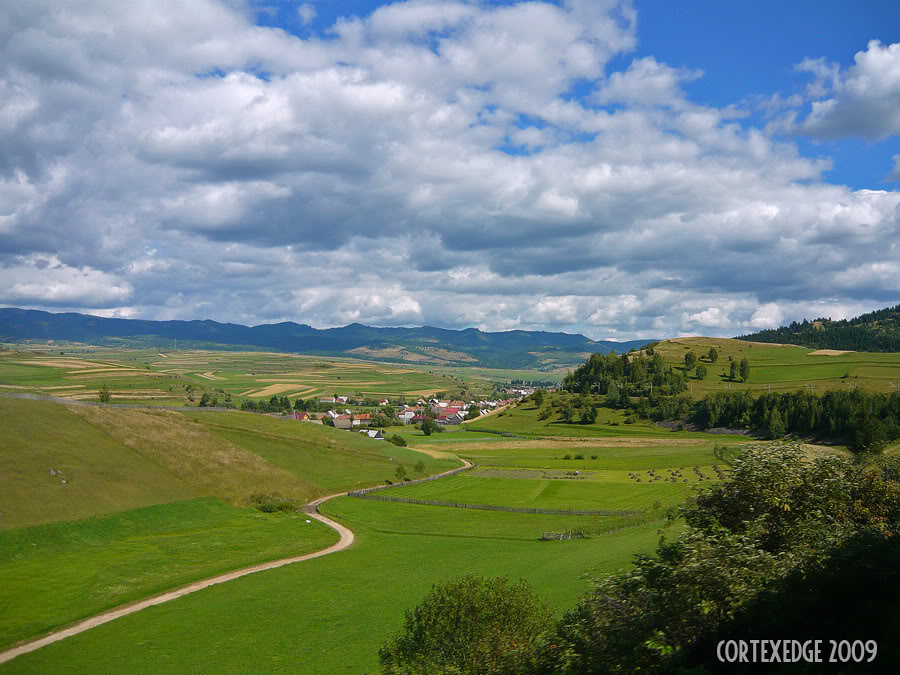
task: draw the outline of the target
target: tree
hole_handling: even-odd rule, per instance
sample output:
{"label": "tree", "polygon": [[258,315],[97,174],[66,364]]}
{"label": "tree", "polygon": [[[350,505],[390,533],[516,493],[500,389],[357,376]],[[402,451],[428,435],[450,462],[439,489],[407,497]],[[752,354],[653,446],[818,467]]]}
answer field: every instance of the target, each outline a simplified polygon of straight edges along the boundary
{"label": "tree", "polygon": [[402,481],[406,476],[407,473],[405,468],[402,464],[397,467],[395,471],[395,475],[398,481]]}
{"label": "tree", "polygon": [[781,438],[787,433],[787,426],[781,413],[778,408],[772,408],[769,413],[768,422],[768,429],[769,437],[773,439]]}
{"label": "tree", "polygon": [[541,389],[537,389],[532,395],[532,399],[537,407],[542,406],[545,398],[545,392]]}
{"label": "tree", "polygon": [[399,447],[406,447],[408,444],[405,438],[396,433],[391,436],[388,439],[389,442]]}
{"label": "tree", "polygon": [[607,390],[605,403],[608,408],[618,409],[620,397],[619,391],[615,383],[611,382]]}
{"label": "tree", "polygon": [[697,361],[697,358],[693,351],[688,351],[684,356],[685,372],[688,372],[693,369]]}
{"label": "tree", "polygon": [[712,363],[716,363],[718,356],[718,351],[712,346],[709,350],[707,355],[710,362]]}
{"label": "tree", "polygon": [[696,376],[698,380],[702,380],[706,378],[707,372],[707,367],[703,364],[698,364],[696,368]]}
{"label": "tree", "polygon": [[748,380],[750,372],[750,365],[748,360],[746,357],[741,359],[739,366],[739,370],[741,379],[746,382]]}
{"label": "tree", "polygon": [[480,409],[474,406],[468,410],[466,416],[466,420],[476,419],[480,417]]}
{"label": "tree", "polygon": [[581,424],[589,425],[595,423],[597,416],[597,411],[596,407],[592,406],[587,406],[582,409],[580,420]]}
{"label": "tree", "polygon": [[421,428],[425,436],[429,436],[434,433],[442,431],[440,427],[434,420],[430,419],[426,419],[421,423]]}
{"label": "tree", "polygon": [[738,365],[736,361],[731,361],[730,366],[730,378],[733,382],[737,377],[738,369]]}
{"label": "tree", "polygon": [[109,403],[111,400],[111,395],[106,384],[103,384],[101,388],[98,393],[99,402],[104,403]]}
{"label": "tree", "polygon": [[563,409],[562,416],[562,421],[566,423],[571,423],[574,418],[574,407],[570,404]]}
{"label": "tree", "polygon": [[531,670],[540,636],[553,628],[553,610],[535,594],[531,586],[524,580],[513,582],[504,577],[489,578],[478,575],[468,576],[435,585],[421,603],[407,612],[402,633],[387,642],[379,651],[381,671],[384,675],[454,673],[460,675],[479,675],[483,673],[498,673],[510,675]]}
{"label": "tree", "polygon": [[423,460],[420,458],[414,466],[415,473],[420,475],[424,473],[425,469],[425,465]]}
{"label": "tree", "polygon": [[211,398],[207,392],[204,392],[202,395],[200,400],[198,404],[199,407],[208,407],[211,402]]}

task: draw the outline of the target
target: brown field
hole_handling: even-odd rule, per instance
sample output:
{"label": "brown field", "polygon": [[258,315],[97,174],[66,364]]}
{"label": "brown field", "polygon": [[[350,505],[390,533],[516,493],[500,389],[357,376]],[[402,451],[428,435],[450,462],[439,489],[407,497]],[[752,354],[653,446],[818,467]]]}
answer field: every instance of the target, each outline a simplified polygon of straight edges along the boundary
{"label": "brown field", "polygon": [[817,355],[839,356],[840,355],[850,353],[854,353],[854,350],[845,350],[823,349],[809,352],[808,356]]}
{"label": "brown field", "polygon": [[76,359],[34,359],[30,360],[16,361],[15,363],[26,365],[34,365],[51,367],[83,369],[89,366],[100,368],[108,367],[111,364],[101,363],[91,361]]}

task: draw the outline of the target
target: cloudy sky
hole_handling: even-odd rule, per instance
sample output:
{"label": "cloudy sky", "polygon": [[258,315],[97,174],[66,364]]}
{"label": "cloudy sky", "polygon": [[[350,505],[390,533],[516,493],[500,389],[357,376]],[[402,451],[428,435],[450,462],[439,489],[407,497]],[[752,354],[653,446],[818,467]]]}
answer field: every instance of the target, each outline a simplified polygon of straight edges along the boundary
{"label": "cloudy sky", "polygon": [[292,320],[320,327],[358,323],[557,330],[615,339],[693,334],[732,335],[821,315],[839,318],[900,302],[900,8],[896,2],[678,3],[565,0],[558,2],[294,2],[271,0],[31,0],[0,5],[0,305],[156,319],[210,318],[248,324]]}

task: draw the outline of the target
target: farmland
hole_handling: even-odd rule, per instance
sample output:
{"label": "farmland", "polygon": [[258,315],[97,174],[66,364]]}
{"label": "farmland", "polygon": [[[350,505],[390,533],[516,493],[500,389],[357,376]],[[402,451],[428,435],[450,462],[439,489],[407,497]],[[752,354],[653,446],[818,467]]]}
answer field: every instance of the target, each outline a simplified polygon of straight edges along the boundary
{"label": "farmland", "polygon": [[[473,571],[526,577],[559,610],[573,604],[594,575],[627,567],[634,553],[651,551],[665,522],[664,507],[678,502],[699,485],[694,473],[683,483],[652,477],[696,465],[709,477],[715,439],[644,428],[632,436],[614,436],[598,427],[594,437],[536,436],[523,440],[460,429],[431,437],[408,431],[411,447],[399,448],[328,428],[245,413],[181,413],[58,406],[47,402],[5,401],[16,405],[61,411],[134,454],[154,458],[155,465],[180,476],[194,498],[96,518],[8,530],[8,537],[37,544],[27,557],[4,563],[3,574],[21,590],[4,604],[14,606],[33,589],[29,622],[22,628],[7,627],[7,641],[64,624],[93,611],[250,560],[328,545],[330,533],[287,514],[263,514],[244,508],[238,495],[259,488],[249,469],[233,480],[215,463],[210,465],[215,482],[194,469],[190,456],[226,448],[236,468],[250,466],[238,450],[263,460],[276,481],[283,471],[297,480],[290,495],[298,499],[384,481],[392,467],[422,459],[426,475],[460,464],[453,456],[470,458],[480,466],[474,471],[428,483],[384,491],[411,497],[462,499],[502,505],[637,511],[633,516],[566,516],[483,511],[340,497],[325,504],[321,511],[353,529],[357,542],[341,553],[236,580],[118,620],[0,665],[0,672],[79,671],[102,662],[108,671],[193,670],[201,657],[205,667],[232,673],[250,669],[360,672],[374,669],[377,645],[397,629],[405,609],[415,604],[435,581]],[[95,575],[73,582],[97,550],[108,551],[109,564],[120,558],[121,580],[111,594]],[[72,590],[51,601],[23,580],[43,578],[51,568]],[[589,537],[567,541],[540,541],[542,532],[584,531]],[[530,425],[535,414],[527,404],[498,419]],[[153,565],[157,573],[140,580],[137,570]],[[185,445],[187,456],[163,448],[171,445]],[[584,479],[565,478],[573,470],[586,473]],[[169,564],[153,563],[154,556],[164,554]],[[176,434],[166,436],[159,420]],[[83,613],[65,612],[76,603]],[[241,617],[224,623],[221,616]]]}
{"label": "farmland", "polygon": [[493,384],[483,375],[465,381],[438,368],[397,366],[344,358],[316,358],[289,354],[258,352],[184,351],[130,350],[96,347],[67,346],[58,349],[43,345],[17,345],[0,351],[0,388],[4,391],[32,392],[77,400],[97,400],[97,392],[106,384],[113,402],[161,406],[195,405],[204,392],[224,404],[226,400],[263,400],[275,395],[293,399],[359,393],[361,398],[430,396],[443,390],[458,393],[470,386],[471,395],[490,393]]}
{"label": "farmland", "polygon": [[[277,384],[286,395],[326,393],[341,382],[347,391],[412,393],[414,386],[475,391],[479,385],[459,371],[446,375],[382,365],[266,354],[188,352],[163,354],[133,351],[73,355],[7,352],[0,359],[0,378],[8,391],[64,392],[71,378],[91,375],[91,390],[112,373],[136,388],[140,379],[161,383],[159,399],[115,398],[152,406],[129,410],[0,398],[0,412],[8,423],[0,440],[0,609],[0,644],[9,645],[120,604],[231,569],[326,547],[336,539],[333,531],[296,513],[295,506],[321,496],[393,481],[400,465],[411,479],[441,472],[471,460],[477,468],[439,481],[383,489],[377,495],[514,509],[609,511],[606,515],[562,515],[474,509],[340,497],[323,504],[321,512],[351,528],[357,538],[349,550],[245,577],[130,615],[0,665],[0,672],[140,672],[210,670],[223,671],[373,672],[379,644],[399,629],[404,611],[418,602],[434,582],[472,572],[525,577],[558,611],[572,606],[594,576],[628,567],[634,554],[653,550],[670,507],[728,476],[723,458],[752,440],[745,436],[666,430],[621,411],[601,408],[595,424],[563,423],[557,410],[546,420],[531,401],[429,437],[410,427],[397,431],[410,445],[405,448],[322,426],[243,412],[169,411],[161,407],[187,403],[185,382],[200,390],[265,399]],[[797,383],[807,360],[778,361],[764,349],[790,355],[792,347],[745,348],[731,356],[754,358],[750,386],[757,375]],[[263,513],[251,505],[260,493],[286,504],[285,512]],[[564,541],[541,541],[542,533],[575,531],[587,536]],[[673,364],[685,352],[683,343],[657,346]],[[859,386],[870,386],[864,376],[868,355],[858,357]],[[809,446],[810,454],[842,450]],[[678,521],[668,525],[669,536],[681,529]],[[807,356],[803,359],[840,359],[846,356]]]}

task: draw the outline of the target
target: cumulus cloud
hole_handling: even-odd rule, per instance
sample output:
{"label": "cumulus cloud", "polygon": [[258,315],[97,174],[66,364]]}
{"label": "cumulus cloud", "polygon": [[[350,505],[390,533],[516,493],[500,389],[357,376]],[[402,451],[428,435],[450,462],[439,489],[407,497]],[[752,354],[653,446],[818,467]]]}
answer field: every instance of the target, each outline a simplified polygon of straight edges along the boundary
{"label": "cumulus cloud", "polygon": [[877,40],[871,40],[866,49],[855,54],[853,66],[843,71],[837,66],[820,60],[804,60],[797,68],[811,74],[814,78],[808,89],[810,95],[822,99],[813,101],[811,110],[800,126],[801,131],[810,135],[832,138],[847,136],[861,136],[873,140],[882,139],[900,134],[900,42],[886,45]]}
{"label": "cumulus cloud", "polygon": [[[40,0],[9,5],[0,37],[0,303],[162,319],[207,317],[244,323],[295,320],[318,326],[425,324],[489,329],[536,328],[585,332],[592,337],[656,337],[685,333],[733,334],[834,307],[872,309],[889,295],[900,225],[898,192],[849,189],[822,181],[828,160],[803,156],[796,145],[734,120],[741,111],[695,104],[681,86],[703,74],[646,56],[617,71],[615,57],[627,60],[637,41],[636,13],[629,2],[575,0],[492,4],[414,0],[383,5],[368,16],[343,18],[320,34],[312,31],[315,5],[298,8],[304,35],[258,26],[240,2],[98,1],[78,7]],[[889,79],[895,47],[872,43],[848,71],[810,60],[814,93],[838,112],[813,113],[801,124],[835,129],[843,101],[893,101]],[[796,101],[772,97],[765,105],[777,113]]]}

